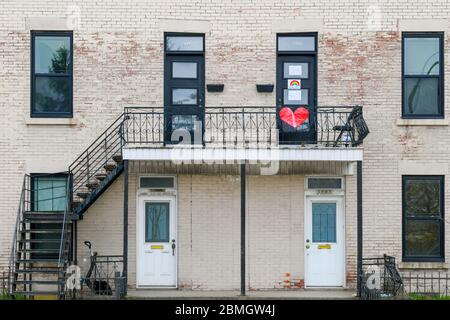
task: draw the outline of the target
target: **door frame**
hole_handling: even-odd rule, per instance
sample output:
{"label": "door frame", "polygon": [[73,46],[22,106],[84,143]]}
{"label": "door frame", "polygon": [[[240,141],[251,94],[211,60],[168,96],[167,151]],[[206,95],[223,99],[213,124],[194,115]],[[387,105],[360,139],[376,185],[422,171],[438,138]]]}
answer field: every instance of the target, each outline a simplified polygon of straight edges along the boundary
{"label": "door frame", "polygon": [[[161,288],[168,289],[178,289],[178,253],[179,249],[178,238],[178,219],[177,210],[178,206],[176,194],[168,192],[151,192],[144,192],[142,193],[138,191],[137,195],[136,216],[136,257],[135,261],[136,265],[136,289],[157,289]],[[173,202],[173,206],[169,207],[174,210],[173,216],[174,216],[173,222],[175,243],[176,243],[175,260],[175,286],[142,285],[139,283],[140,277],[140,270],[141,250],[142,244],[141,240],[142,234],[142,230],[143,204],[147,201],[152,201],[156,202],[161,201],[168,201]],[[137,176],[139,181],[141,176]],[[139,190],[148,190],[146,189],[138,189]]]}
{"label": "door frame", "polygon": [[[343,191],[337,192],[329,194],[320,194],[316,193],[314,194],[310,192],[305,192],[304,213],[304,233],[303,240],[304,256],[303,254],[304,262],[304,278],[305,288],[327,288],[327,285],[322,287],[314,286],[307,286],[308,266],[306,246],[307,232],[307,224],[310,222],[308,218],[309,217],[308,206],[309,202],[314,200],[325,201],[330,201],[341,200],[340,212],[341,210],[341,218],[342,246],[341,254],[342,262],[342,288],[345,288],[347,284],[346,273],[346,259],[347,255],[346,244],[346,233],[345,206],[346,208],[345,197]],[[328,286],[328,287],[339,288],[334,286]]]}
{"label": "door frame", "polygon": [[[163,74],[163,100],[164,122],[164,145],[178,144],[176,142],[172,142],[168,134],[172,135],[172,115],[195,115],[202,123],[202,145],[205,144],[204,138],[205,128],[205,111],[206,89],[206,58],[205,54],[206,50],[205,45],[205,33],[181,32],[164,32],[164,51]],[[199,90],[197,94],[197,105],[184,105],[184,109],[182,105],[172,108],[172,87],[169,85],[172,79],[172,68],[170,60],[173,59],[177,59],[175,57],[179,58],[180,60],[189,59],[189,57],[203,60],[200,65],[196,60],[197,66],[197,77],[196,79],[199,83]],[[167,37],[201,37],[203,41],[203,51],[167,51]],[[184,89],[184,87],[179,87],[180,89]],[[177,80],[184,80],[182,79],[174,79]],[[183,79],[186,80],[193,80],[191,79]]]}
{"label": "door frame", "polygon": [[[278,79],[283,79],[283,66],[280,67],[279,58],[285,57],[306,56],[314,58],[314,71],[311,76],[314,76],[314,85],[315,89],[312,95],[316,113],[313,118],[314,118],[315,141],[317,142],[317,138],[318,134],[317,129],[317,125],[318,89],[318,32],[297,32],[293,33],[276,33],[276,70],[275,93],[275,105],[276,111],[279,106],[283,105],[283,95],[280,89],[280,85]],[[314,37],[315,51],[279,51],[279,37],[297,37],[295,36]],[[277,120],[278,118],[278,111],[277,113]]]}

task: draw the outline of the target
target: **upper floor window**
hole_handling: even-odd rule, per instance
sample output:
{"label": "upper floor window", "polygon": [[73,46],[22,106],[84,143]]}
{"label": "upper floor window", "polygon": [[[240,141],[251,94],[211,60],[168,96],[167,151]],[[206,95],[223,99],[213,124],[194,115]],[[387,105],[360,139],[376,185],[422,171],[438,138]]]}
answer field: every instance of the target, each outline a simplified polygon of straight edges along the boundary
{"label": "upper floor window", "polygon": [[36,117],[72,117],[72,64],[73,56],[72,32],[32,32],[32,58],[31,73],[32,77],[31,108],[31,116]]}
{"label": "upper floor window", "polygon": [[403,33],[403,103],[402,116],[405,118],[441,118],[444,116],[443,103],[443,64],[443,33]]}
{"label": "upper floor window", "polygon": [[403,261],[444,261],[444,176],[403,176],[403,181],[402,185],[403,193]]}

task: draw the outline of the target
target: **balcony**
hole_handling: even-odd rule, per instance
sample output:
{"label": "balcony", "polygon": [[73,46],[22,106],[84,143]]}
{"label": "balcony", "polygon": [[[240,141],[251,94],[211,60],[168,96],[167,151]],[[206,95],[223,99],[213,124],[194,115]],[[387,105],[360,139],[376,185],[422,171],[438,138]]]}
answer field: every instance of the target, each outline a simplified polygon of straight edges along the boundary
{"label": "balcony", "polygon": [[[279,148],[297,146],[303,147],[346,148],[356,147],[362,144],[369,131],[363,117],[362,106],[346,106],[344,107],[318,107],[314,114],[309,114],[308,120],[302,119],[301,125],[290,123],[280,116],[280,111],[275,107],[206,107],[203,116],[198,117],[196,123],[185,123],[185,129],[178,129],[170,124],[170,115],[165,114],[163,107],[139,107],[125,108],[124,116],[123,137],[127,148],[160,148],[174,144],[193,145],[216,148],[224,147],[243,148]],[[294,123],[296,115],[292,114]]]}

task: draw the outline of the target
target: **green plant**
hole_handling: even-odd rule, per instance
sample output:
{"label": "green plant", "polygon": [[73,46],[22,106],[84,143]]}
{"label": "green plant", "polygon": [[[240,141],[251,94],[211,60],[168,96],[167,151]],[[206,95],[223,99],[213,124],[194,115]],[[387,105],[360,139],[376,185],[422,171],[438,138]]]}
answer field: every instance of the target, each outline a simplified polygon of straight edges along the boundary
{"label": "green plant", "polygon": [[422,294],[412,293],[408,295],[411,300],[450,300],[450,296],[448,295],[430,295]]}

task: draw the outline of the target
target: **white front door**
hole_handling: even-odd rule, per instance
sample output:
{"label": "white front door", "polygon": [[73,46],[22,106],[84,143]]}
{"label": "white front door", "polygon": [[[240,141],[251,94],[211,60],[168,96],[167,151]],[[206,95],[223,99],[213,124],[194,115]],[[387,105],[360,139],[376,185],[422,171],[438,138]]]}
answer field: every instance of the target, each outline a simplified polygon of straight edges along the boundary
{"label": "white front door", "polygon": [[138,255],[137,282],[139,287],[145,286],[164,287],[176,287],[177,256],[176,229],[176,209],[174,197],[140,198],[139,205],[138,236]]}
{"label": "white front door", "polygon": [[343,205],[342,197],[308,197],[306,203],[305,226],[305,286],[310,287],[339,287],[344,285],[344,275],[345,271],[344,262],[344,228]]}

